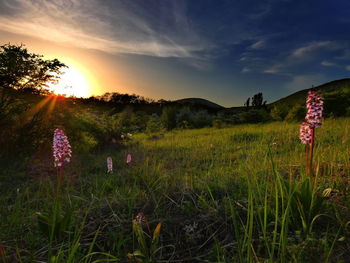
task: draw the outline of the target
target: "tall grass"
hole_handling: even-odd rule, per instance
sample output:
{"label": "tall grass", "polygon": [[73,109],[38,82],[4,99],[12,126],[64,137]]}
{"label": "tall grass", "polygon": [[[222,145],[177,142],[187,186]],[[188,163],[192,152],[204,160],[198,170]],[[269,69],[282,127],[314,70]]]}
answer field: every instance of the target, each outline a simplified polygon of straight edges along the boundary
{"label": "tall grass", "polygon": [[[84,156],[76,156],[68,166],[66,178],[62,183],[58,206],[52,208],[55,178],[38,176],[29,180],[21,180],[18,191],[14,188],[7,188],[4,180],[2,184],[0,211],[0,243],[5,249],[6,255],[1,256],[4,262],[107,262],[118,261],[122,262],[147,261],[143,256],[127,258],[141,248],[134,235],[152,243],[152,236],[159,222],[163,222],[155,247],[146,245],[143,249],[148,261],[158,262],[343,262],[349,257],[349,207],[348,196],[349,182],[347,178],[350,168],[349,119],[326,120],[318,131],[314,152],[315,182],[314,187],[305,175],[304,148],[298,141],[298,124],[277,123],[250,125],[242,125],[221,129],[178,130],[155,136],[138,134],[121,146],[112,145],[104,150]],[[65,215],[70,215],[69,227],[62,227],[61,234],[54,239],[52,230],[45,234],[39,226],[37,212],[50,218],[64,220]],[[131,222],[140,211],[148,217],[149,231]],[[113,174],[107,174],[105,165],[107,156],[113,157]],[[125,161],[128,153],[132,153],[132,161],[128,166]],[[331,188],[329,195],[323,195],[323,190]],[[16,168],[13,172],[10,176],[17,177]]]}

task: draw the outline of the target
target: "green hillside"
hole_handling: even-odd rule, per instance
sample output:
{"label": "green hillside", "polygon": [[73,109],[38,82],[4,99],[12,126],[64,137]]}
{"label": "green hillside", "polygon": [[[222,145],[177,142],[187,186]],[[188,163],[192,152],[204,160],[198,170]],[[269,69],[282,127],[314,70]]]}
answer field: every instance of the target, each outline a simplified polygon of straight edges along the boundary
{"label": "green hillside", "polygon": [[[336,116],[341,116],[345,114],[347,107],[349,110],[350,104],[350,78],[346,78],[329,82],[316,87],[314,88],[320,91],[323,96],[325,100],[325,115],[332,114]],[[274,107],[283,107],[290,108],[296,105],[305,105],[305,100],[309,89],[306,89],[299,91],[270,104],[269,105],[270,110]]]}

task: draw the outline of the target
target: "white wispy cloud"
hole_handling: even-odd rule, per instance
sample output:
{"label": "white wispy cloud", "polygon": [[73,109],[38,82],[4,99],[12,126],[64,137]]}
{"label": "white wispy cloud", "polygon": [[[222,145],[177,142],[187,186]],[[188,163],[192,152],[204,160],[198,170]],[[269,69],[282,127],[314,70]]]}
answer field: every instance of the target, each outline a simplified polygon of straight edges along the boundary
{"label": "white wispy cloud", "polygon": [[167,24],[168,29],[162,25],[160,18],[142,6],[138,6],[132,1],[114,1],[101,3],[97,0],[88,0],[84,1],[72,0],[49,1],[41,0],[3,0],[0,4],[0,9],[7,10],[0,13],[0,29],[12,33],[34,37],[84,48],[101,50],[107,52],[136,54],[161,57],[196,58],[199,52],[208,50],[212,47],[209,42],[201,38],[190,25],[187,20],[186,7],[179,2],[169,4],[162,2]]}
{"label": "white wispy cloud", "polygon": [[291,74],[286,70],[290,65],[285,62],[283,63],[279,63],[280,62],[273,64],[274,65],[268,67],[264,69],[263,68],[263,73],[269,74],[273,74],[286,76],[290,76]]}
{"label": "white wispy cloud", "polygon": [[252,49],[260,49],[264,47],[265,47],[266,43],[266,41],[264,40],[260,40],[254,43],[249,47]]}
{"label": "white wispy cloud", "polygon": [[302,58],[303,56],[310,55],[310,53],[317,50],[321,48],[330,48],[336,46],[334,45],[336,44],[331,41],[321,41],[317,42],[313,42],[308,44],[307,45],[296,49],[292,52],[291,57]]}
{"label": "white wispy cloud", "polygon": [[337,66],[337,64],[335,63],[324,60],[324,61],[321,62],[321,65],[327,67]]}
{"label": "white wispy cloud", "polygon": [[244,67],[241,71],[242,73],[246,73],[251,72],[251,69],[248,67]]}
{"label": "white wispy cloud", "polygon": [[[269,74],[277,74],[288,75],[290,69],[302,66],[308,63],[320,63],[315,61],[316,60],[323,56],[321,51],[328,51],[341,50],[343,47],[339,44],[333,41],[321,41],[317,42],[312,42],[295,49],[291,50],[289,54],[283,59],[265,68],[262,72]],[[326,66],[334,66],[336,65],[325,60],[321,62],[321,65]]]}

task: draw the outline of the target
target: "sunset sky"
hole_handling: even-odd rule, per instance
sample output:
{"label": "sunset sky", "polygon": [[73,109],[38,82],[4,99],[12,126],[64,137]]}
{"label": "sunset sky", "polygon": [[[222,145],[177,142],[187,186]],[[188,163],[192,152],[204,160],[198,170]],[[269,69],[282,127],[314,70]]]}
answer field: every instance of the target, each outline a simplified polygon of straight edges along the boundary
{"label": "sunset sky", "polygon": [[123,0],[59,0],[55,1],[35,0],[0,0],[0,43],[25,44],[30,52],[42,54],[47,58],[57,58],[68,65],[72,70],[66,81],[72,80],[72,88],[77,89],[76,96],[100,95],[106,92],[121,92],[134,93],[156,99],[177,99],[189,97],[198,97],[208,99],[224,106],[241,106],[247,98],[261,91],[269,103],[293,92],[329,81],[350,76],[350,1],[303,0],[299,1],[277,0],[264,1],[260,0]]}

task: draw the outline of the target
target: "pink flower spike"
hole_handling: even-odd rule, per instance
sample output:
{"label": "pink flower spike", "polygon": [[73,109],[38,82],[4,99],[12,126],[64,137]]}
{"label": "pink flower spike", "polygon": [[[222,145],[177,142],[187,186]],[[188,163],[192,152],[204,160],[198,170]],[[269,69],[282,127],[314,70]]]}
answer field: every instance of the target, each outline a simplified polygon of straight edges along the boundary
{"label": "pink flower spike", "polygon": [[323,99],[320,94],[313,90],[308,91],[308,98],[307,96],[306,103],[307,113],[305,118],[308,123],[309,121],[310,127],[311,128],[318,128],[321,126],[321,122],[323,117],[323,103],[324,105]]}
{"label": "pink flower spike", "polygon": [[107,157],[107,173],[112,173],[113,171],[113,165],[112,158],[111,157]]}
{"label": "pink flower spike", "polygon": [[53,149],[54,165],[55,167],[59,167],[63,166],[64,162],[70,162],[72,152],[71,149],[67,136],[65,135],[63,130],[59,129],[55,129],[53,139]]}
{"label": "pink flower spike", "polygon": [[131,163],[131,158],[132,160],[131,155],[132,154],[129,154],[128,153],[126,162],[127,164]]}
{"label": "pink flower spike", "polygon": [[312,134],[311,130],[310,123],[306,122],[303,122],[300,127],[300,139],[303,144],[311,144],[312,138]]}

